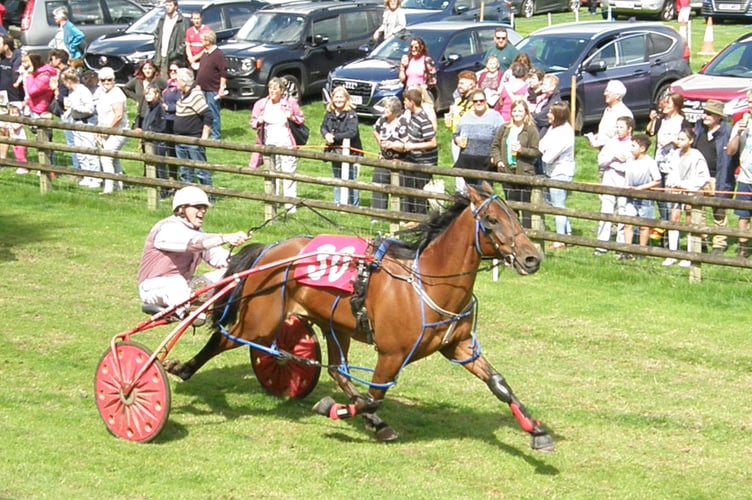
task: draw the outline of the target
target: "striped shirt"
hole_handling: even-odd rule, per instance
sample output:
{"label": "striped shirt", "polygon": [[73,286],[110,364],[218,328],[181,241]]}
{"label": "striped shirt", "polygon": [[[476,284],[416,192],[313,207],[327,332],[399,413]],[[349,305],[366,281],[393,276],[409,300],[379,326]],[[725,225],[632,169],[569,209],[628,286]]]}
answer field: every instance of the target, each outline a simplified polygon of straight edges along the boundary
{"label": "striped shirt", "polygon": [[183,95],[178,101],[176,105],[176,112],[174,124],[174,134],[179,135],[193,137],[201,137],[202,135],[204,126],[211,127],[213,116],[200,87],[195,84],[187,94]]}

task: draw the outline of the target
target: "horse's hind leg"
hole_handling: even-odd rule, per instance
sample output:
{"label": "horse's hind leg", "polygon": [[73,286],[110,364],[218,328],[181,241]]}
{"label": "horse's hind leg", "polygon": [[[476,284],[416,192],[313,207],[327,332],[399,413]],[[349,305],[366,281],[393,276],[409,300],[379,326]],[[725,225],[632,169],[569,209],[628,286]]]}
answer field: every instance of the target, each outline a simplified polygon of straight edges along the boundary
{"label": "horse's hind leg", "polygon": [[[544,430],[540,422],[533,417],[516,396],[502,375],[496,371],[483,355],[479,355],[474,361],[463,364],[466,369],[485,382],[493,394],[500,400],[507,404],[521,428],[532,436],[531,447],[536,450],[549,452],[554,450],[554,444],[553,439],[548,432]],[[468,340],[466,349],[459,348],[449,353],[442,352],[447,358],[456,360],[469,359],[473,354]],[[459,351],[462,355],[457,356]]]}
{"label": "horse's hind leg", "polygon": [[219,332],[214,332],[203,348],[191,359],[185,363],[175,360],[169,360],[165,362],[164,367],[168,372],[179,377],[183,380],[187,380],[195,374],[204,364],[217,355],[229,349],[240,346],[240,344],[231,341]]}

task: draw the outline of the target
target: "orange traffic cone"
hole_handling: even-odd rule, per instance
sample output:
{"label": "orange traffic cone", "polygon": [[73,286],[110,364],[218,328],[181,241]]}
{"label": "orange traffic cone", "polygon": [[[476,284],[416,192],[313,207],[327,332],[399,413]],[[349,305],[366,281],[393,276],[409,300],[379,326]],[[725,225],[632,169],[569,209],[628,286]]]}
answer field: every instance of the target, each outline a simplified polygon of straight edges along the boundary
{"label": "orange traffic cone", "polygon": [[708,17],[702,46],[699,55],[709,56],[717,54],[714,48],[714,41],[713,24],[712,17]]}

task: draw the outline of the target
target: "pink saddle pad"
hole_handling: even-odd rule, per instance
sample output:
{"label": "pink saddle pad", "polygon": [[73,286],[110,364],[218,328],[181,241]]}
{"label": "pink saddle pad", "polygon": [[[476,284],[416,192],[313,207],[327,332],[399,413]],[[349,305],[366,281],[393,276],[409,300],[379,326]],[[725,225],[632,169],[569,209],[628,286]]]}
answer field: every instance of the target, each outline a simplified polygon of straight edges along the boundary
{"label": "pink saddle pad", "polygon": [[355,265],[358,259],[364,256],[368,246],[368,240],[349,236],[329,235],[319,235],[309,242],[299,255],[306,255],[295,263],[294,277],[298,282],[307,286],[328,288],[342,291],[349,294],[353,293],[353,284],[356,278],[356,269]]}

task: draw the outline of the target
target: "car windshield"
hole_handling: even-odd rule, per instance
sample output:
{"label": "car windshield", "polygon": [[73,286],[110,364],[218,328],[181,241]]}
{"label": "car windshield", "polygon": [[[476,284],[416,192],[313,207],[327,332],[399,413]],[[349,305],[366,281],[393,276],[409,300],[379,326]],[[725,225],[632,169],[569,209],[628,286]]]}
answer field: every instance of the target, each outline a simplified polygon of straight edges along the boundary
{"label": "car windshield", "polygon": [[386,59],[398,63],[402,56],[409,53],[409,44],[411,39],[415,37],[419,37],[423,39],[429,49],[429,56],[436,61],[440,60],[441,52],[446,42],[445,41],[450,34],[442,32],[426,33],[422,32],[416,33],[404,30],[380,44],[369,54],[368,58],[373,58]]}
{"label": "car windshield", "polygon": [[733,44],[726,49],[717,57],[702,71],[705,75],[716,76],[720,76],[741,77],[748,78],[752,77],[752,42]]}
{"label": "car windshield", "polygon": [[126,30],[127,33],[145,33],[152,34],[156,32],[157,26],[164,13],[164,7],[157,7],[148,12],[136,21],[129,27]]}
{"label": "car windshield", "polygon": [[249,18],[234,38],[240,41],[246,41],[278,44],[293,43],[299,42],[303,33],[306,21],[305,17],[297,14],[289,13],[257,12]]}
{"label": "car windshield", "polygon": [[450,3],[446,0],[406,0],[401,3],[401,7],[405,9],[432,10],[443,10],[447,8]]}
{"label": "car windshield", "polygon": [[521,41],[517,46],[520,51],[524,52],[530,56],[533,66],[542,70],[546,73],[550,73],[560,72],[568,69],[574,65],[578,58],[582,53],[589,40],[581,37],[568,35],[556,36],[535,36],[533,35]]}

